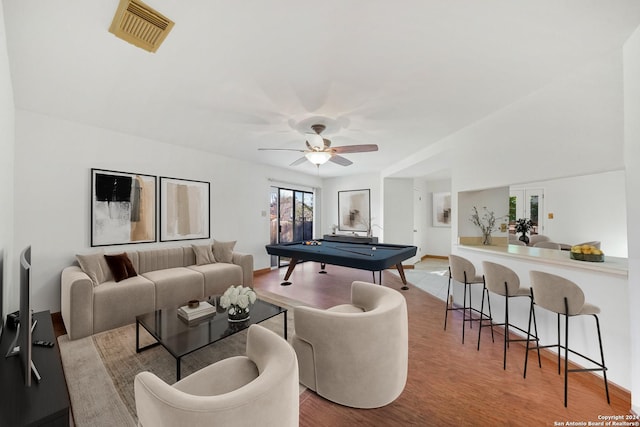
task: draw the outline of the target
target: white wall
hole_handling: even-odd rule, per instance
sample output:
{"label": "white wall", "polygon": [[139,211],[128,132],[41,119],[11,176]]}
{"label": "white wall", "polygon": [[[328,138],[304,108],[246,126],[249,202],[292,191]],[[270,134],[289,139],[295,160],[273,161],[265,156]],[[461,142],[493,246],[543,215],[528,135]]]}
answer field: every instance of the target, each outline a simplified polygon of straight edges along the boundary
{"label": "white wall", "polygon": [[[389,178],[384,178],[384,192],[383,199],[385,243],[400,244],[404,244],[413,243],[414,239],[414,192],[413,179]],[[406,261],[407,264],[415,263],[418,259],[417,256]]]}
{"label": "white wall", "polygon": [[[621,170],[609,172],[533,183],[516,188],[542,188],[544,192],[544,206],[539,215],[544,218],[544,230],[541,234],[548,235],[553,242],[572,244],[595,240],[601,241],[601,247],[606,255],[627,258],[627,225],[625,172]],[[548,218],[548,213],[553,213],[553,219]]]}
{"label": "white wall", "polygon": [[[287,182],[296,182],[311,187],[318,187],[320,182],[318,177],[293,173],[281,169],[251,164],[197,150],[192,150],[23,111],[16,110],[15,193],[15,244],[18,249],[31,243],[32,249],[34,310],[48,309],[54,312],[60,310],[60,274],[63,268],[73,262],[75,254],[99,250],[90,246],[90,168],[97,168],[206,181],[211,182],[211,237],[220,240],[237,240],[236,250],[254,254],[254,269],[269,268],[269,258],[263,246],[269,242],[269,216],[262,216],[263,210],[269,212],[270,178]],[[142,244],[105,248],[107,252],[123,251],[129,248],[140,249],[162,246],[186,246],[200,241],[184,241],[168,243]]]}
{"label": "white wall", "polygon": [[[332,231],[332,225],[338,225],[338,191],[344,191],[366,189],[370,189],[370,197],[372,224],[372,234],[382,239],[384,238],[384,231],[382,228],[382,194],[379,174],[363,174],[350,176],[324,179],[322,185],[322,196],[321,200],[322,206],[322,226],[316,236],[317,238],[321,238],[323,234],[330,234]],[[360,235],[365,235],[365,233],[356,233]]]}
{"label": "white wall", "polygon": [[9,285],[14,282],[13,277],[18,277],[13,273],[17,268],[17,259],[13,245],[14,193],[14,147],[15,143],[14,124],[14,106],[13,93],[10,76],[9,61],[7,51],[3,9],[0,3],[0,260],[3,264],[3,275],[0,279],[5,284],[2,313],[7,313],[9,309],[17,309],[18,303],[18,293],[16,288]]}
{"label": "white wall", "polygon": [[447,256],[451,253],[451,227],[433,227],[433,193],[442,192],[451,192],[451,180],[445,180],[430,181],[422,180],[415,180],[414,185],[418,192],[420,199],[414,208],[414,226],[417,231],[415,243],[419,248],[418,255],[421,257],[426,255]]}
{"label": "white wall", "polygon": [[448,138],[444,142],[454,147],[452,180],[455,191],[488,188],[623,169],[623,116],[622,58],[620,52],[614,52],[590,64],[482,120]]}
{"label": "white wall", "polygon": [[626,176],[628,252],[629,266],[629,290],[628,307],[630,311],[630,323],[631,327],[630,336],[630,357],[632,361],[631,372],[632,408],[636,414],[640,414],[640,349],[640,312],[637,308],[640,304],[640,225],[638,221],[640,217],[640,119],[640,55],[640,27],[634,33],[624,46],[624,80],[625,94],[624,98],[625,138],[624,150]]}

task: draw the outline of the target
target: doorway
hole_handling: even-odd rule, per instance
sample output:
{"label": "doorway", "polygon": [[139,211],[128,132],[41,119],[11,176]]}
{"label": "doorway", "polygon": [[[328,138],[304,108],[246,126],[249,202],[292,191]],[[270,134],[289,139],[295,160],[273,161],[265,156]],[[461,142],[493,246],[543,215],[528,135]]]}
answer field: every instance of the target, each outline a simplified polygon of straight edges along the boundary
{"label": "doorway", "polygon": [[[270,243],[274,244],[310,240],[312,239],[313,233],[314,195],[312,192],[276,187],[271,187],[270,202]],[[271,256],[271,267],[281,267],[289,264],[290,259],[276,256]]]}

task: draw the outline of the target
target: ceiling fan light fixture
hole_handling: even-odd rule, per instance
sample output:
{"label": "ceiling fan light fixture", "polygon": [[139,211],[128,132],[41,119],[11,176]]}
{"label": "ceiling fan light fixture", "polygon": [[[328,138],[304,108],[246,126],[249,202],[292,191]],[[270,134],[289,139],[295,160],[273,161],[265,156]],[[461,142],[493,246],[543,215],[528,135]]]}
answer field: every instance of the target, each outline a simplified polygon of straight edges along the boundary
{"label": "ceiling fan light fixture", "polygon": [[305,154],[305,157],[312,163],[316,165],[321,165],[327,162],[331,157],[331,153],[327,152],[319,151],[312,151],[314,152],[309,152]]}

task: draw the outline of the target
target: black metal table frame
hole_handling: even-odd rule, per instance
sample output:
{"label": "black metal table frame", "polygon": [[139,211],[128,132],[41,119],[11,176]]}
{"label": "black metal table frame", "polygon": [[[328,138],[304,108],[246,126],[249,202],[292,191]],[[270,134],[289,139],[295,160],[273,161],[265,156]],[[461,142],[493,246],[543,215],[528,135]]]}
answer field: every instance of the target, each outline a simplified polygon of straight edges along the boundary
{"label": "black metal table frame", "polygon": [[[237,330],[217,340],[211,341],[206,344],[179,355],[175,353],[163,343],[162,339],[155,333],[149,330],[145,325],[139,321],[139,316],[136,316],[136,353],[139,353],[148,349],[161,345],[176,359],[176,381],[181,380],[181,359],[185,356],[219,341],[234,335],[239,332],[248,329],[251,324],[257,324],[281,314],[283,315],[283,329],[284,339],[287,340],[287,326],[288,328],[287,314],[288,308],[280,307],[282,311],[272,316],[266,318],[254,323],[248,321],[235,323]],[[139,331],[140,324],[157,342],[141,347],[139,344]],[[179,318],[177,321],[181,321]],[[205,323],[207,320],[203,320]]]}

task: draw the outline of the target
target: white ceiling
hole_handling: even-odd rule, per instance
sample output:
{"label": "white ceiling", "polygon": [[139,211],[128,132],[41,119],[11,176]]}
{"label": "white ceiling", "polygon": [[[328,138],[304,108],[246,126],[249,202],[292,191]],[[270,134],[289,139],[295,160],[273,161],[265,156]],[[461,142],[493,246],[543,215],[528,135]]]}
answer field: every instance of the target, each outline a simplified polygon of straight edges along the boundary
{"label": "white ceiling", "polygon": [[[169,143],[187,146],[245,160],[283,167],[300,157],[300,153],[257,151],[259,147],[304,149],[304,127],[317,121],[329,125],[324,135],[336,145],[375,143],[381,148],[378,152],[344,155],[355,163],[348,167],[328,163],[319,169],[323,177],[378,171],[516,101],[595,58],[620,48],[640,22],[640,0],[402,0],[325,0],[316,3],[303,0],[146,0],[148,4],[177,23],[155,55],[135,47],[107,32],[119,0],[2,0],[16,108],[27,110]],[[316,167],[307,162],[290,169],[316,175]],[[429,175],[429,169],[422,167],[407,174]]]}

